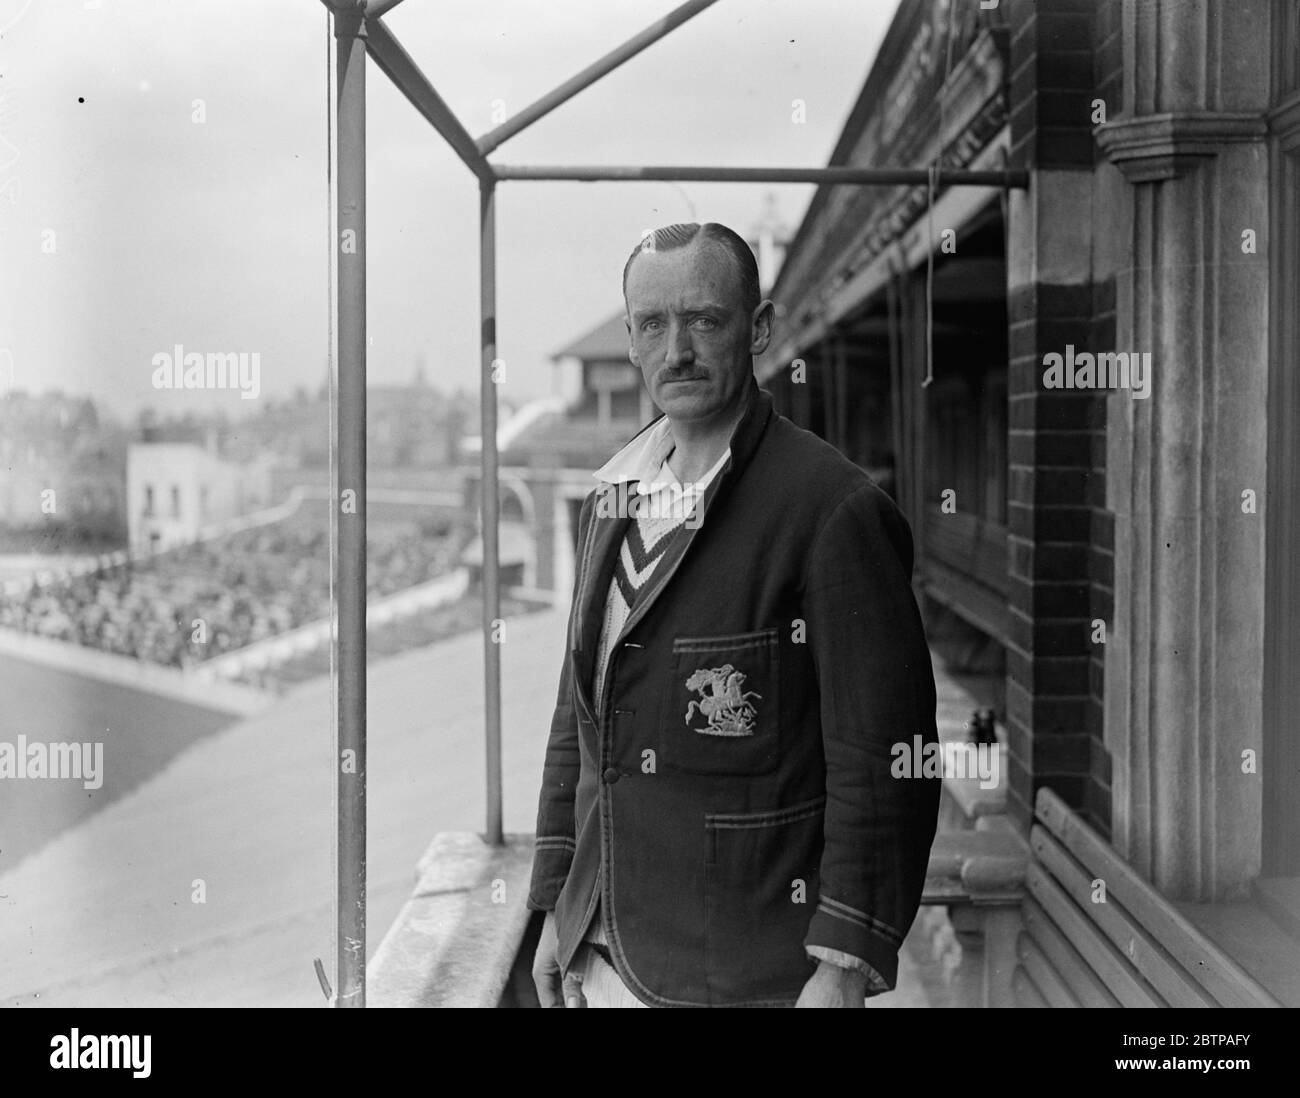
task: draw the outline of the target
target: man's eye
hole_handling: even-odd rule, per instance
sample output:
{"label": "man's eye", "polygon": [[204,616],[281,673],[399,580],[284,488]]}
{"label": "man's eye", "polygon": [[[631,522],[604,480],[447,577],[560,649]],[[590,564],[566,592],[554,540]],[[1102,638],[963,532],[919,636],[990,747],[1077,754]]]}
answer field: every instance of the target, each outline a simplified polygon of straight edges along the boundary
{"label": "man's eye", "polygon": [[711,330],[716,327],[716,322],[713,318],[705,316],[695,317],[693,322],[693,326],[706,330]]}
{"label": "man's eye", "polygon": [[659,331],[662,327],[662,322],[657,320],[647,320],[642,324],[641,329],[644,332],[650,333]]}

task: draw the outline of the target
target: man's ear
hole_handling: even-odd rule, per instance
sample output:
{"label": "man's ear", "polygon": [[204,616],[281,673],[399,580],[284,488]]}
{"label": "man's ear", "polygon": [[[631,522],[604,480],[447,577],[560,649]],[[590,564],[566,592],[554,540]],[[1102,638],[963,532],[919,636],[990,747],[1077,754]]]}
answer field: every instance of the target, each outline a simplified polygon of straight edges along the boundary
{"label": "man's ear", "polygon": [[764,299],[754,311],[751,323],[751,337],[750,354],[755,355],[760,355],[766,350],[772,338],[774,322],[774,303],[769,299]]}
{"label": "man's ear", "polygon": [[625,326],[627,330],[629,342],[628,357],[631,363],[639,368],[639,364],[634,343],[632,339],[630,322],[625,318]]}

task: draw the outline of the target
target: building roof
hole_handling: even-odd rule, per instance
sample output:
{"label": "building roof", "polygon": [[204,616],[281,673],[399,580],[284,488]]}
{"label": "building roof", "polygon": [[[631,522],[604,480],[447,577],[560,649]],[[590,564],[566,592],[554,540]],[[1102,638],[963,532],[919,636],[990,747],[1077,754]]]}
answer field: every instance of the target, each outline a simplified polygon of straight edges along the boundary
{"label": "building roof", "polygon": [[643,425],[637,418],[620,418],[603,425],[596,421],[570,417],[563,414],[551,414],[538,419],[519,435],[502,454],[503,462],[524,464],[532,462],[559,467],[595,470],[640,430]]}
{"label": "building roof", "polygon": [[[937,135],[938,100],[949,75],[947,57],[950,32],[954,36],[951,66],[955,70],[980,32],[987,28],[1006,27],[1007,14],[1002,8],[959,7],[950,24],[946,4],[933,0],[901,0],[828,161],[828,166],[924,166],[915,155]],[[827,228],[822,218],[833,213],[833,193],[844,188],[825,183],[819,185],[789,246],[771,295],[782,302],[806,289],[789,285],[806,253],[825,254]],[[885,204],[907,188],[870,188],[873,203]],[[900,79],[909,92],[906,104],[897,103],[897,89]]]}
{"label": "building roof", "polygon": [[626,360],[629,345],[624,309],[620,310],[572,343],[550,355],[553,361],[566,357],[575,357],[585,361],[620,359]]}

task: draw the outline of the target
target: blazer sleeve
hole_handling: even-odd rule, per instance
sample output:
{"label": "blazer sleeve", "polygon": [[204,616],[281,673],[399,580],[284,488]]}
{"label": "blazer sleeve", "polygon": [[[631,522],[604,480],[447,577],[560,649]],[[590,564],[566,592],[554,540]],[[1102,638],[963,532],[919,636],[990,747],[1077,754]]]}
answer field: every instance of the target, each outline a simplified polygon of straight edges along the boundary
{"label": "blazer sleeve", "polygon": [[870,481],[840,499],[815,536],[804,577],[804,613],[817,676],[826,771],[825,843],[821,861],[819,899],[804,945],[839,951],[863,959],[892,989],[897,983],[897,953],[918,909],[937,820],[941,779],[892,775],[892,745],[936,742],[935,687],[929,651],[911,584],[913,545],[906,519],[883,491]]}
{"label": "blazer sleeve", "polygon": [[[544,765],[537,820],[534,856],[527,905],[532,910],[553,910],[566,880],[576,849],[574,802],[580,767],[577,718],[573,700],[571,654],[574,647],[576,622],[582,587],[582,555],[581,551],[575,572],[575,584],[555,708],[552,717]],[[578,546],[585,547],[591,520],[593,494],[587,497],[580,513]]]}

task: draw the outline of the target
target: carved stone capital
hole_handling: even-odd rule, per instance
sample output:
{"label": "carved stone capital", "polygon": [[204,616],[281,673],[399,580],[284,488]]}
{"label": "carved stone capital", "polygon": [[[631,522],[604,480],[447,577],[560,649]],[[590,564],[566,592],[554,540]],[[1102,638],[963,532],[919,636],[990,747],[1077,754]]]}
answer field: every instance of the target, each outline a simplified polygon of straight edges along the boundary
{"label": "carved stone capital", "polygon": [[1268,133],[1268,123],[1263,115],[1250,112],[1156,113],[1136,118],[1123,118],[1095,127],[1094,137],[1100,150],[1133,183],[1167,180],[1183,175],[1204,160],[1215,156],[1225,144],[1262,141]]}

